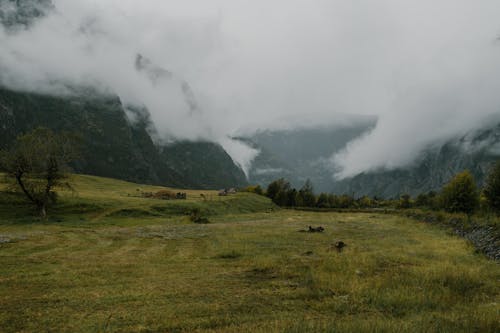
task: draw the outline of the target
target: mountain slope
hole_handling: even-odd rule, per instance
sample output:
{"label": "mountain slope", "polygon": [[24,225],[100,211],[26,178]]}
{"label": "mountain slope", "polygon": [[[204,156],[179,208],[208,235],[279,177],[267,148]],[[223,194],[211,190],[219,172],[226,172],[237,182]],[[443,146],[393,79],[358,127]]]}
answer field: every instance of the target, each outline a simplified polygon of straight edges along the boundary
{"label": "mountain slope", "polygon": [[[117,95],[104,95],[91,89],[79,87],[66,87],[72,93],[72,97],[58,97],[25,92],[20,92],[4,87],[0,87],[0,148],[5,148],[20,134],[39,126],[44,126],[59,131],[71,132],[81,139],[81,157],[72,167],[78,172],[117,178],[137,182],[191,188],[209,188],[234,187],[246,184],[246,178],[243,172],[233,161],[220,145],[209,142],[176,142],[162,146],[155,143],[156,134],[147,109],[124,106]],[[14,34],[29,27],[42,17],[55,8],[51,0],[0,0],[0,23],[8,32]],[[197,111],[196,99],[187,82],[178,79],[171,73],[154,65],[147,59],[138,55],[136,61],[136,70],[145,73],[155,84],[162,80],[176,79],[180,84],[187,104],[192,112]],[[0,83],[4,81],[0,70]]]}
{"label": "mountain slope", "polygon": [[192,188],[212,188],[240,186],[246,184],[245,175],[234,163],[230,157],[218,144],[207,142],[180,142],[162,146],[156,146],[148,132],[148,119],[144,116],[132,124],[128,119],[120,99],[115,96],[104,96],[91,92],[69,98],[57,97],[0,89],[0,147],[6,147],[20,134],[39,126],[44,126],[59,131],[68,131],[81,138],[82,158],[73,165],[76,172],[112,177],[137,182]]}
{"label": "mountain slope", "polygon": [[365,195],[387,197],[397,197],[402,194],[406,193],[414,196],[429,191],[438,191],[456,174],[464,170],[469,170],[475,177],[479,185],[482,185],[493,163],[500,158],[500,124],[483,130],[469,133],[462,137],[451,140],[443,145],[427,149],[413,165],[396,170],[365,173],[336,183],[334,190],[339,193],[349,193],[358,196]]}
{"label": "mountain slope", "polygon": [[299,187],[308,179],[312,181],[317,191],[331,191],[334,185],[329,157],[334,153],[342,149],[350,141],[369,130],[375,125],[376,119],[370,117],[349,125],[339,125],[323,126],[290,130],[277,130],[260,132],[250,137],[239,139],[261,152],[255,159],[249,172],[249,182],[265,186],[275,179],[283,177],[291,182],[292,186]]}
{"label": "mountain slope", "polygon": [[339,194],[350,194],[358,197],[365,195],[389,198],[407,193],[414,196],[432,190],[437,191],[457,173],[467,169],[471,171],[481,186],[491,166],[500,156],[500,125],[472,132],[443,144],[430,147],[410,166],[394,170],[381,170],[365,173],[340,181],[333,178],[335,167],[330,160],[332,154],[344,148],[348,142],[370,130],[375,123],[374,121],[350,127],[322,127],[282,131],[263,132],[242,140],[261,152],[253,162],[249,175],[250,182],[265,186],[277,178],[286,178],[296,187],[300,187],[308,178],[312,181],[316,192],[331,192]]}

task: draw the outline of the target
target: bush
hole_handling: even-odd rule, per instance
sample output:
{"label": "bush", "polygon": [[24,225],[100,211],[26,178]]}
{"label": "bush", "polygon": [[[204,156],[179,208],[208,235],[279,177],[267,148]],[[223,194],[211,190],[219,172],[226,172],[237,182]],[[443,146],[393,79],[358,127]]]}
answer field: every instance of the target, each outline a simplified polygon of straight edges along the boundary
{"label": "bush", "polygon": [[190,218],[191,222],[199,224],[206,224],[210,223],[208,219],[208,218],[202,216],[201,211],[199,208],[195,208],[191,211],[190,216]]}
{"label": "bush", "polygon": [[176,195],[174,192],[167,190],[161,190],[153,194],[154,199],[170,200],[176,199]]}
{"label": "bush", "polygon": [[459,212],[471,215],[477,208],[479,204],[479,197],[477,187],[473,177],[469,171],[465,171],[458,174],[443,188],[441,195],[441,203],[444,209],[449,212]]}
{"label": "bush", "polygon": [[406,209],[411,208],[410,195],[406,194],[403,194],[400,198],[399,204],[399,208]]}
{"label": "bush", "polygon": [[245,188],[242,190],[243,192],[254,193],[259,195],[263,195],[265,193],[260,185],[255,185],[253,186],[249,186]]}
{"label": "bush", "polygon": [[312,184],[310,180],[307,180],[303,187],[299,190],[298,195],[298,201],[300,202],[300,206],[309,207],[315,207],[316,205],[316,197],[314,194],[314,190]]}

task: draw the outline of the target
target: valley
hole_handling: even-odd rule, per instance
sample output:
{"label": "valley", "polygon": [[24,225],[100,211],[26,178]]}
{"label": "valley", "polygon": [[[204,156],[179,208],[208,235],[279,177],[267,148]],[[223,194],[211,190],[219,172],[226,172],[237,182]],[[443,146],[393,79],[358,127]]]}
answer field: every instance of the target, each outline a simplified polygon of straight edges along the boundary
{"label": "valley", "polygon": [[[156,192],[165,189],[92,176],[74,175],[75,192],[62,192],[60,203],[51,210],[47,221],[32,217],[31,207],[19,196],[0,191],[0,325],[5,332],[36,332],[45,331],[72,332],[317,332],[429,331],[450,332],[493,332],[498,330],[500,268],[497,263],[477,253],[466,240],[454,235],[448,230],[394,214],[367,212],[335,213],[280,209],[267,198],[249,193],[221,196],[215,191],[181,190],[187,193],[187,200],[161,200],[141,197],[142,192]],[[194,208],[209,220],[209,224],[196,224],[189,219]],[[321,233],[298,232],[310,226],[321,226],[326,230]],[[348,245],[339,253],[332,245],[341,240]]]}

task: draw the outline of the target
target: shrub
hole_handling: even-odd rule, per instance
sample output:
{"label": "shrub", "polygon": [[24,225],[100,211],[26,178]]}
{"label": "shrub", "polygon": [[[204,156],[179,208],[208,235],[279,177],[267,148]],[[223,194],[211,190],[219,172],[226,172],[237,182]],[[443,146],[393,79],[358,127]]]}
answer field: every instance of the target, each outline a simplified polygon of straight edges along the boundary
{"label": "shrub", "polygon": [[403,194],[400,198],[399,204],[399,208],[406,209],[410,208],[411,206],[410,197],[411,196],[407,194]]}
{"label": "shrub", "polygon": [[260,195],[264,195],[264,192],[261,186],[259,185],[251,185],[246,187],[241,190],[243,192],[254,193]]}
{"label": "shrub", "polygon": [[191,211],[190,215],[190,219],[193,223],[202,224],[206,224],[210,223],[208,219],[208,218],[202,216],[201,211],[199,208],[195,208]]}
{"label": "shrub", "polygon": [[153,194],[153,197],[156,199],[168,200],[172,200],[177,198],[176,193],[173,192],[168,190],[161,190]]}
{"label": "shrub", "polygon": [[473,177],[469,171],[464,171],[464,172],[457,174],[448,184],[444,186],[441,195],[441,202],[444,209],[449,212],[461,212],[470,215],[475,211],[479,204],[479,197],[476,184]]}

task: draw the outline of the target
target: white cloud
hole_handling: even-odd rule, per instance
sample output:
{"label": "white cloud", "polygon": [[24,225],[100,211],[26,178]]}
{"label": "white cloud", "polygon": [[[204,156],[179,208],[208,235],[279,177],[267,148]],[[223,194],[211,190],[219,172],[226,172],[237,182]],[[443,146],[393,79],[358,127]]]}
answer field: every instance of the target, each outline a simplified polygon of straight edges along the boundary
{"label": "white cloud", "polygon": [[[425,146],[479,126],[500,110],[500,43],[494,39],[500,32],[500,2],[493,0],[472,1],[466,0],[356,0],[276,0],[272,1],[218,0],[211,1],[195,0],[54,0],[57,11],[27,30],[13,33],[0,30],[0,81],[11,88],[61,94],[70,92],[64,88],[75,84],[91,85],[117,93],[125,102],[146,105],[161,136],[188,139],[201,138],[223,142],[241,128],[280,128],[308,123],[334,123],[352,114],[379,116],[377,126],[370,134],[350,144],[346,150],[332,158],[340,170],[337,176],[346,177],[368,170],[398,167],[410,163]],[[146,74],[136,72],[135,61],[138,52],[173,73],[176,78],[153,85]],[[197,97],[201,112],[192,114],[181,89],[182,81],[187,81]],[[240,155],[246,149],[236,149],[235,160],[246,166],[253,153],[247,149],[248,157]]]}

